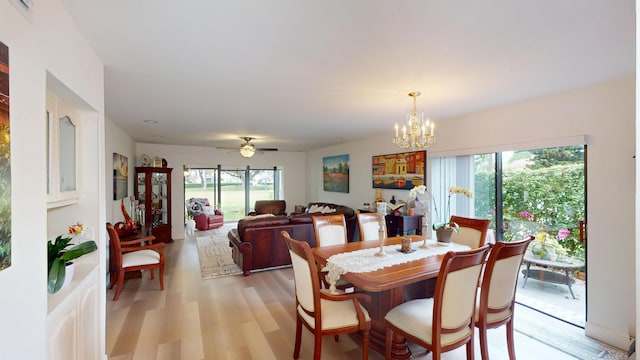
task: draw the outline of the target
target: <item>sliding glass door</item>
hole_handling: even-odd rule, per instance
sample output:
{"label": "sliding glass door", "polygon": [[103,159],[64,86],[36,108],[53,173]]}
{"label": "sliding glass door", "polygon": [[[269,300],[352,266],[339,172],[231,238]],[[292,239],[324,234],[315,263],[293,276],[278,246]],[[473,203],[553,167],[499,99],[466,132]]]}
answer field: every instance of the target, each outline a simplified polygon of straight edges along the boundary
{"label": "sliding glass door", "polygon": [[[521,239],[532,234],[538,240],[529,248],[533,250],[532,256],[558,262],[562,265],[566,263],[585,264],[586,243],[583,230],[586,219],[585,172],[585,145],[560,147],[436,158],[431,158],[431,186],[434,202],[431,213],[432,221],[439,222],[452,214],[469,217],[486,218],[492,220],[487,241],[509,241]],[[575,298],[566,284],[556,280],[566,280],[564,270],[561,266],[535,269],[529,275],[526,286],[523,281],[524,272],[520,275],[521,282],[517,294],[518,302],[580,326],[584,326],[586,310],[586,276],[584,266],[571,270],[570,279]],[[448,190],[452,186],[467,187],[475,196],[470,199],[463,196],[449,196]]]}
{"label": "sliding glass door", "polygon": [[194,197],[205,197],[209,199],[210,203],[223,211],[225,221],[236,221],[242,218],[252,211],[256,200],[264,200],[281,199],[281,170],[276,168],[256,168],[246,167],[242,168],[222,166],[213,169],[197,168],[190,168],[185,179],[185,200]]}

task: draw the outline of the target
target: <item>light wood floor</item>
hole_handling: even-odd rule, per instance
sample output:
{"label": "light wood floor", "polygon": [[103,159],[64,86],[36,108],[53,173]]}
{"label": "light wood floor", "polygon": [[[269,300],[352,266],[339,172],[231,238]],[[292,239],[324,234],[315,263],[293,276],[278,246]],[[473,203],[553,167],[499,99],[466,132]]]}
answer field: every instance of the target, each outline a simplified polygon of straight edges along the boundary
{"label": "light wood floor", "polygon": [[[112,301],[113,290],[107,291],[107,310],[106,352],[111,360],[148,359],[202,359],[221,360],[291,359],[295,338],[294,285],[291,268],[259,272],[246,277],[240,275],[201,281],[196,245],[193,236],[184,240],[177,240],[166,248],[165,290],[160,292],[158,280],[150,280],[147,273],[142,279],[127,280],[118,301]],[[575,358],[535,340],[516,331],[516,351],[519,360],[548,359],[558,360]],[[356,338],[341,336],[339,342],[335,342],[331,336],[323,340],[322,359],[361,359],[361,351]],[[489,331],[491,359],[508,359],[504,328]],[[303,329],[301,359],[313,359],[313,339],[309,332]],[[445,354],[444,359],[465,359],[465,352],[463,348]],[[419,347],[412,347],[413,359],[431,359],[431,354],[425,354]],[[384,359],[381,354],[371,350],[369,359]],[[476,358],[480,360],[478,340],[476,341]]]}

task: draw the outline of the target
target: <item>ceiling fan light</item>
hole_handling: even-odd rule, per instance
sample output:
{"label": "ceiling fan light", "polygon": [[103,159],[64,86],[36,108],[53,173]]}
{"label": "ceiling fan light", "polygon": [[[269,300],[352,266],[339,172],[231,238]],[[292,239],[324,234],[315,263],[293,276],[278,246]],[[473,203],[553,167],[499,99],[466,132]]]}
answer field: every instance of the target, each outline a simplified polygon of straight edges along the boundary
{"label": "ceiling fan light", "polygon": [[250,158],[254,156],[256,151],[254,146],[251,144],[246,144],[241,147],[240,152],[241,156],[245,157],[246,158]]}

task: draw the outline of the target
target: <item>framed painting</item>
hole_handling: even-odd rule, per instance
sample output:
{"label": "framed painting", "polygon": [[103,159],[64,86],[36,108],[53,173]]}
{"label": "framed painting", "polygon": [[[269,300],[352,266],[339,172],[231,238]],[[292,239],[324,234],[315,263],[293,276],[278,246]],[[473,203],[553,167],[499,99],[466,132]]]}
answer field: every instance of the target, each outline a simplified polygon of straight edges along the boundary
{"label": "framed painting", "polygon": [[415,186],[422,185],[426,185],[425,177],[426,171],[426,150],[418,151],[392,154],[372,156],[372,182],[373,188],[402,189],[411,189]]}
{"label": "framed painting", "polygon": [[0,41],[0,270],[3,270],[11,266],[12,235],[11,220],[12,211],[11,206],[11,170],[10,141],[9,82],[9,47]]}
{"label": "framed painting", "polygon": [[117,153],[113,153],[113,193],[114,197],[113,200],[119,200],[124,198],[128,196],[128,158],[125,156]]}
{"label": "framed painting", "polygon": [[349,193],[349,154],[327,157],[323,157],[323,189],[326,191]]}

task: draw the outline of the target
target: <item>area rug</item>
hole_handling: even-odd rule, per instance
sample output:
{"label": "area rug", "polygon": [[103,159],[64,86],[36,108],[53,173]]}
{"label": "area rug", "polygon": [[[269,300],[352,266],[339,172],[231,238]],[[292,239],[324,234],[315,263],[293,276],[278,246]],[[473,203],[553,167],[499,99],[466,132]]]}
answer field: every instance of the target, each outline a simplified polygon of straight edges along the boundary
{"label": "area rug", "polygon": [[203,280],[208,279],[212,279],[226,276],[242,274],[242,270],[232,261],[231,249],[227,235],[228,230],[233,227],[226,224],[221,228],[204,232],[200,232],[196,233],[196,242],[198,251],[198,255],[201,271],[201,277]]}

